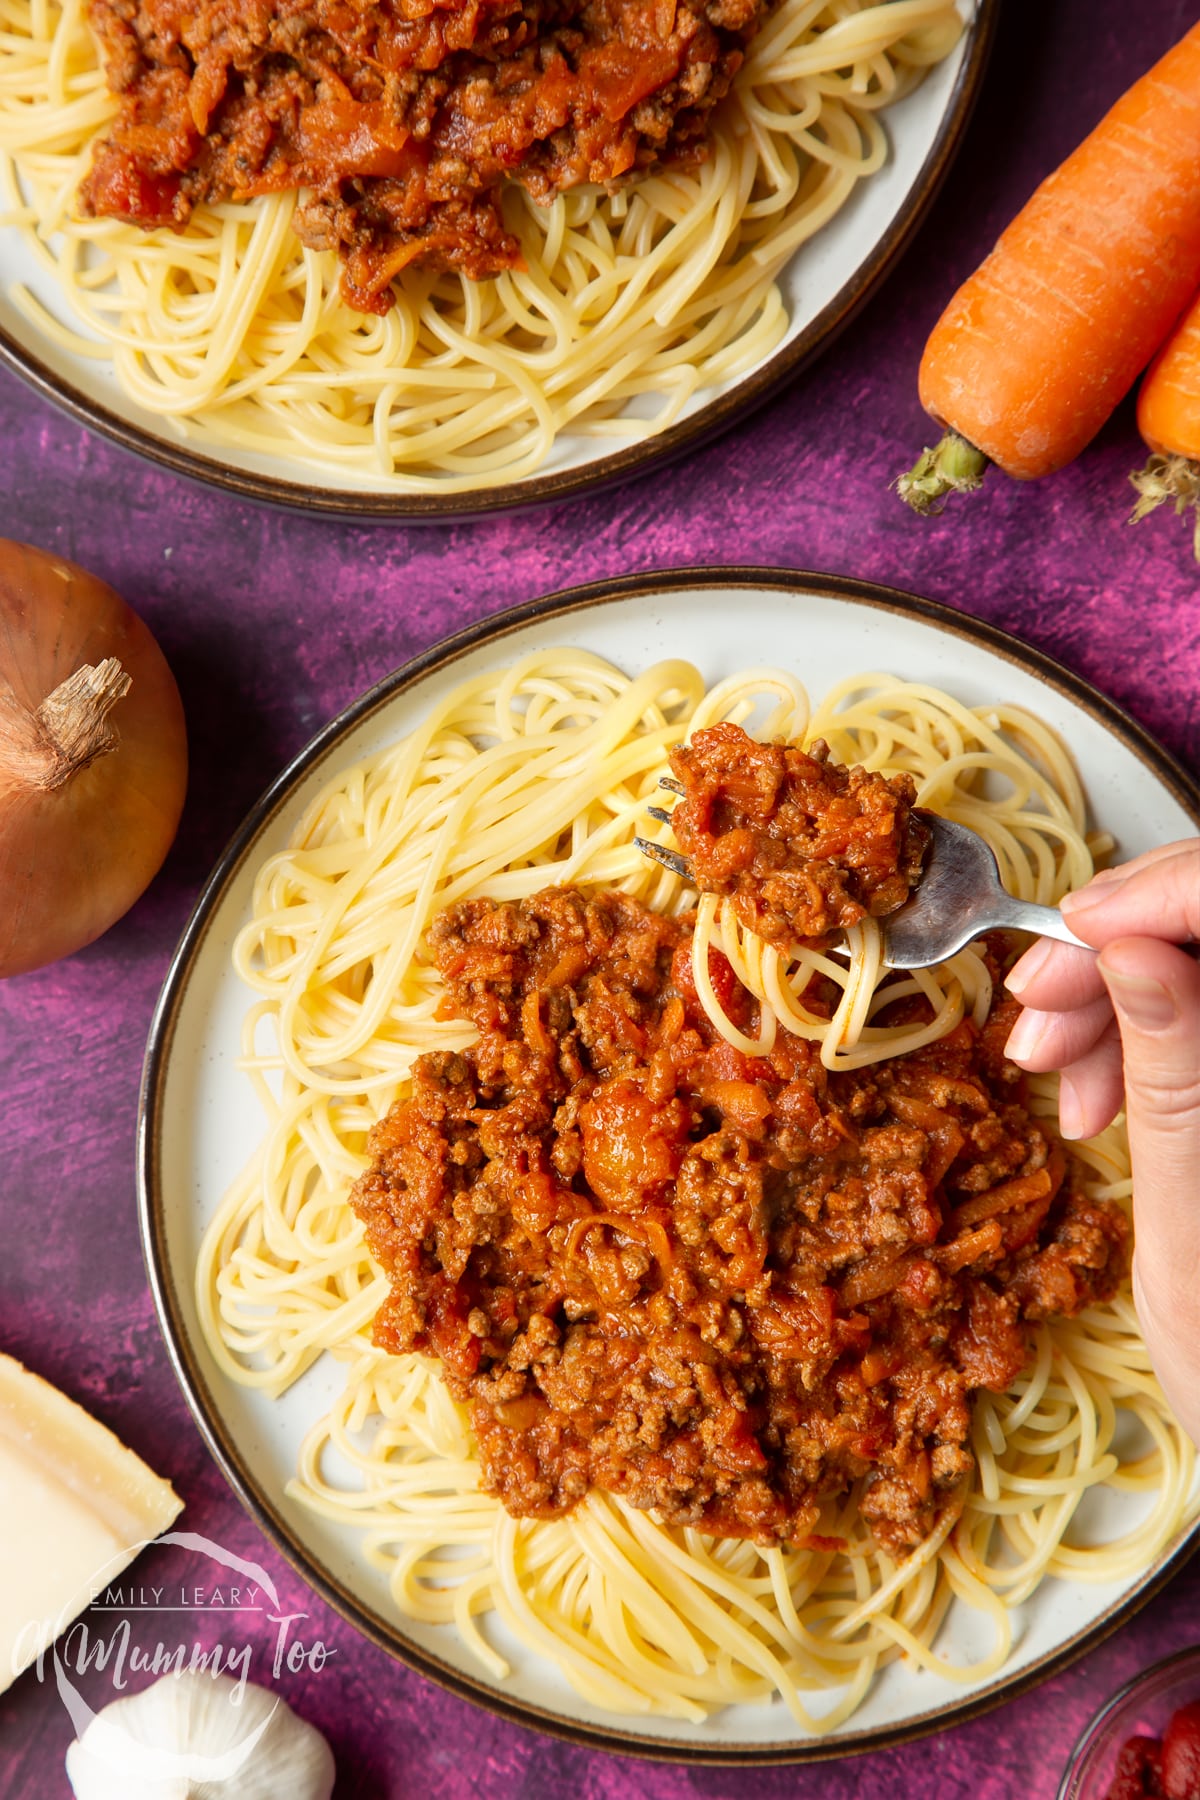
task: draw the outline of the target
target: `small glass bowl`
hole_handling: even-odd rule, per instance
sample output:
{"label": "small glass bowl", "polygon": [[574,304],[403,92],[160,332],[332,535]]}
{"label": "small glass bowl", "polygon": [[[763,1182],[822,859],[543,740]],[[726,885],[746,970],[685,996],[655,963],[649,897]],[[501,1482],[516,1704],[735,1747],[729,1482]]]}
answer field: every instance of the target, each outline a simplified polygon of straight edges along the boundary
{"label": "small glass bowl", "polygon": [[1113,1778],[1118,1753],[1125,1742],[1135,1735],[1161,1736],[1174,1712],[1183,1705],[1200,1701],[1200,1644],[1171,1655],[1129,1681],[1105,1704],[1086,1727],[1073,1752],[1058,1789],[1057,1800],[1104,1800]]}

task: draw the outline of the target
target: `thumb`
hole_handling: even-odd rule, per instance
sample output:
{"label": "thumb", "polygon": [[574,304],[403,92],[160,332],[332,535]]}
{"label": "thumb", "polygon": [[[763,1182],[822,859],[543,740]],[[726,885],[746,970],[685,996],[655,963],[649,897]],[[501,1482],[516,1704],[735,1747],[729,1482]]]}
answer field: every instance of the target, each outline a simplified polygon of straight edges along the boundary
{"label": "thumb", "polygon": [[1098,963],[1113,1003],[1122,1040],[1128,1122],[1134,1174],[1137,1289],[1143,1329],[1161,1376],[1172,1361],[1171,1347],[1188,1341],[1189,1359],[1194,1360],[1200,1309],[1196,1272],[1200,1269],[1200,965],[1179,949],[1155,939],[1121,938],[1105,947]]}

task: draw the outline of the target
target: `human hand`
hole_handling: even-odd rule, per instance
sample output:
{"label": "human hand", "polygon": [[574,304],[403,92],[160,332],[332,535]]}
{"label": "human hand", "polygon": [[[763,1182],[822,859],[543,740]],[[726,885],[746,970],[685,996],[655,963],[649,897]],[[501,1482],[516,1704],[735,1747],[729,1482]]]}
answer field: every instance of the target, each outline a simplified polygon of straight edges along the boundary
{"label": "human hand", "polygon": [[1200,839],[1164,846],[1100,876],[1061,904],[1073,932],[1100,951],[1099,955],[1041,939],[1015,965],[1006,983],[1024,1008],[1007,1042],[1009,1058],[1030,1072],[1061,1070],[1060,1123],[1065,1138],[1091,1137],[1109,1122],[1125,1100],[1135,1188],[1134,1298],[1148,1349],[1168,1399],[1191,1438],[1200,1442],[1200,965],[1178,945],[1200,939]]}

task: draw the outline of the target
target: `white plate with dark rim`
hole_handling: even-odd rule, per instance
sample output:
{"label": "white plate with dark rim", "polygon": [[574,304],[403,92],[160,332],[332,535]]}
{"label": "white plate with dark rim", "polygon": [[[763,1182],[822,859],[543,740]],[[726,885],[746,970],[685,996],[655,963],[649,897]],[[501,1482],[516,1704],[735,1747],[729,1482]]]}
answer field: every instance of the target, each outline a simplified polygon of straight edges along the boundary
{"label": "white plate with dark rim", "polygon": [[466,494],[399,494],[356,474],[319,479],[302,464],[249,451],[200,449],[124,394],[109,363],[63,350],[15,307],[9,284],[24,283],[50,313],[80,331],[52,276],[39,265],[17,229],[0,227],[0,359],[73,417],[166,468],[198,478],[237,495],[327,515],[408,520],[460,518],[553,501],[620,482],[644,467],[671,459],[714,436],[769,397],[827,346],[886,277],[917,229],[953,160],[976,99],[998,19],[1000,0],[958,0],[968,27],[954,52],[930,72],[918,88],[883,116],[891,149],[885,168],[861,184],[837,217],[795,255],[779,279],[791,321],[784,341],[758,364],[726,384],[701,391],[674,425],[654,438],[613,451],[597,440],[564,436],[542,472],[519,481]]}
{"label": "white plate with dark rim", "polygon": [[[688,656],[710,683],[740,668],[768,662],[793,667],[816,698],[845,675],[877,669],[943,686],[966,703],[1017,702],[1047,720],[1074,750],[1095,820],[1114,833],[1122,857],[1200,830],[1200,786],[1139,726],[1074,674],[1001,631],[927,600],[842,578],[774,570],[733,569],[650,574],[563,592],[489,619],[433,648],[368,692],[331,722],[271,785],[225,852],[202,894],[171,966],[151,1030],[141,1096],[138,1152],[141,1224],[151,1283],[176,1373],[202,1433],[241,1501],[305,1579],[358,1628],[408,1665],[495,1712],[590,1746],[673,1760],[746,1763],[814,1759],[882,1746],[967,1717],[1043,1678],[1113,1629],[1152,1594],[1189,1553],[1193,1539],[1177,1543],[1134,1581],[1096,1588],[1049,1582],[1017,1615],[1018,1644],[1008,1668],[993,1680],[962,1688],[896,1664],[886,1670],[855,1717],[827,1739],[803,1739],[780,1703],[728,1708],[700,1726],[614,1717],[580,1703],[558,1671],[501,1641],[515,1674],[501,1686],[482,1672],[448,1627],[417,1626],[395,1616],[383,1581],[359,1556],[357,1534],[315,1517],[284,1495],[303,1435],[341,1390],[341,1371],[326,1358],[279,1401],[238,1387],[215,1367],[198,1328],[192,1277],[204,1227],[260,1136],[261,1118],[248,1081],[236,1068],[242,1018],[250,999],[229,965],[233,938],[248,917],[253,873],[287,838],[311,796],[334,772],[403,734],[456,683],[560,642],[602,654],[632,674],[667,656]],[[961,1660],[989,1648],[975,1614],[956,1607],[938,1643]],[[1100,1505],[1091,1528],[1109,1529],[1128,1500]]]}

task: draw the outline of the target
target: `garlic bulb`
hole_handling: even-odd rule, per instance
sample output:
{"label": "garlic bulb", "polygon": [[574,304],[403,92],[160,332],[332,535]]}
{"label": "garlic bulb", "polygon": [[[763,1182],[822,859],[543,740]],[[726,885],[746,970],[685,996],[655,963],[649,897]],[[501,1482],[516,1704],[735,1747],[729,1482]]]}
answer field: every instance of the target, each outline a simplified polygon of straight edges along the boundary
{"label": "garlic bulb", "polygon": [[286,1800],[329,1800],[334,1780],[334,1760],[325,1737],[293,1712],[283,1699],[257,1685],[234,1682],[230,1677],[185,1670],[104,1707],[67,1751],[66,1771],[77,1800]]}

